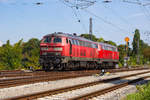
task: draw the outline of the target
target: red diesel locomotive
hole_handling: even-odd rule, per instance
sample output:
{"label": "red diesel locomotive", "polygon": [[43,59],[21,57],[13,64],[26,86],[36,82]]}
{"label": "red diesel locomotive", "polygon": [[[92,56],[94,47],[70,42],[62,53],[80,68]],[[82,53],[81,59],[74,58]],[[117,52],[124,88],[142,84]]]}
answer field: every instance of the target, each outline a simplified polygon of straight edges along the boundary
{"label": "red diesel locomotive", "polygon": [[42,65],[42,69],[45,70],[52,70],[56,69],[59,70],[76,68],[85,68],[87,69],[96,68],[98,69],[106,67],[108,68],[113,67],[118,63],[119,58],[119,54],[117,50],[117,47],[104,43],[93,42],[93,41],[74,35],[58,32],[58,33],[49,34],[43,37],[43,38],[40,45],[40,65]]}

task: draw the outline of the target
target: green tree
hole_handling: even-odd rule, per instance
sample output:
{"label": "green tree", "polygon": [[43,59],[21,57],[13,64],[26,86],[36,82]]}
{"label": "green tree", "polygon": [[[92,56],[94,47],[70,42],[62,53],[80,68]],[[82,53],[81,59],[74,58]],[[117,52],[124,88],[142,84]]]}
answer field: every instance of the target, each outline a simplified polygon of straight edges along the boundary
{"label": "green tree", "polygon": [[102,37],[98,39],[97,42],[105,42],[105,41]]}
{"label": "green tree", "polygon": [[[90,35],[88,34],[82,34],[79,36],[86,38],[86,39],[90,39]],[[96,41],[95,42],[98,40],[95,35],[92,35],[92,41]]]}
{"label": "green tree", "polygon": [[[133,56],[134,56],[138,54],[138,42],[140,42],[140,33],[138,29],[136,29],[135,32],[132,44],[133,48],[133,52],[132,50]],[[139,51],[140,51],[140,50],[139,49]]]}
{"label": "green tree", "polygon": [[118,46],[119,56],[119,61],[121,64],[122,66],[124,63],[124,57],[126,56],[125,45],[122,45],[122,44]]}
{"label": "green tree", "polygon": [[105,43],[107,43],[111,45],[117,46],[115,42],[108,40],[110,41],[105,41]]}
{"label": "green tree", "polygon": [[39,61],[40,47],[40,41],[38,39],[34,38],[31,39],[27,42],[23,44],[23,53],[22,51],[23,55],[24,58],[23,59],[23,65],[25,68],[32,67],[36,69],[39,65]]}
{"label": "green tree", "polygon": [[145,48],[143,50],[143,54],[144,58],[148,61],[150,61],[150,47]]}
{"label": "green tree", "polygon": [[21,40],[13,46],[11,45],[10,44],[9,39],[6,44],[1,47],[0,52],[0,66],[4,68],[2,69],[11,70],[16,69],[20,69],[22,64],[22,61],[21,63],[22,59],[22,45],[21,47],[22,43],[22,40]]}

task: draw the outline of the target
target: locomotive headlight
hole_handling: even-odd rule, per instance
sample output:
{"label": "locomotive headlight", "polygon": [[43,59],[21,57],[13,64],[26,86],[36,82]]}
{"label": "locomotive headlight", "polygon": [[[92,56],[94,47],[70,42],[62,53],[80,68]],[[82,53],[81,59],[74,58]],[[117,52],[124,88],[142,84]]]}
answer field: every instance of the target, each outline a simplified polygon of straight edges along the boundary
{"label": "locomotive headlight", "polygon": [[48,50],[48,48],[46,47],[41,47],[41,50]]}
{"label": "locomotive headlight", "polygon": [[57,51],[62,51],[62,48],[60,47],[55,47],[57,48],[52,48]]}
{"label": "locomotive headlight", "polygon": [[47,55],[47,52],[43,52],[45,53],[42,53],[42,55]]}

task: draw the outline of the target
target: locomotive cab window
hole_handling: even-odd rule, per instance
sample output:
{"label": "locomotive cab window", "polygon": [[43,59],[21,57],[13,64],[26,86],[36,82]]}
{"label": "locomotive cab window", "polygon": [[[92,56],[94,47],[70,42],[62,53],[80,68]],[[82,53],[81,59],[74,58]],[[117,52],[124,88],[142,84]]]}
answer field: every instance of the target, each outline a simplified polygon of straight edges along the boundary
{"label": "locomotive cab window", "polygon": [[43,39],[43,43],[51,43],[51,37],[46,37]]}
{"label": "locomotive cab window", "polygon": [[62,41],[63,40],[59,37],[54,37],[54,38],[53,42],[56,43],[61,43]]}

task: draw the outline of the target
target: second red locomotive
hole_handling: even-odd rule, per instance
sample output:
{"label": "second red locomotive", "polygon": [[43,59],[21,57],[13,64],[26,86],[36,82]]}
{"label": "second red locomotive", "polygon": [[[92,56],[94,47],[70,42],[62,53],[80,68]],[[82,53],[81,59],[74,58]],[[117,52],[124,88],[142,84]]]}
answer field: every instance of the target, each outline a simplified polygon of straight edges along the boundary
{"label": "second red locomotive", "polygon": [[41,69],[46,70],[53,70],[55,69],[60,70],[74,68],[85,68],[87,69],[96,68],[109,67],[107,68],[114,67],[118,62],[119,58],[119,54],[117,50],[117,47],[104,43],[93,42],[93,41],[74,35],[57,32],[59,33],[55,33],[44,36],[40,45],[40,64],[41,64],[43,68]]}

